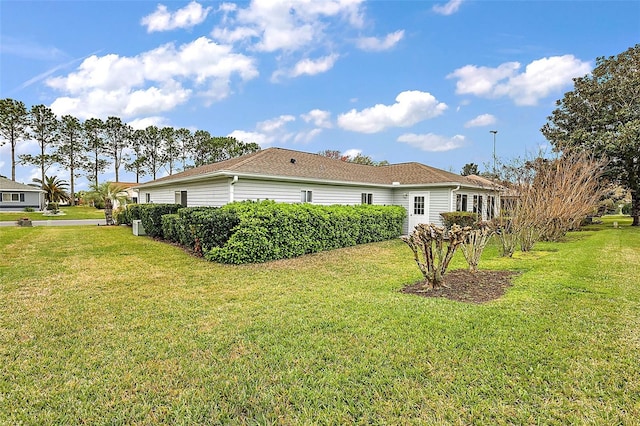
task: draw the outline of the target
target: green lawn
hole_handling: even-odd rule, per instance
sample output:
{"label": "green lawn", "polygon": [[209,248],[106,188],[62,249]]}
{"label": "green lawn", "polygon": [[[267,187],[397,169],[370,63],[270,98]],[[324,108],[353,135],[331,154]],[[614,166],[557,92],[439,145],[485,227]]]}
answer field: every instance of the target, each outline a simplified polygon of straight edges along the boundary
{"label": "green lawn", "polygon": [[47,216],[43,215],[43,212],[0,212],[0,221],[16,221],[22,218],[27,217],[33,220],[58,220],[81,219],[104,219],[104,210],[100,210],[89,206],[74,206],[64,207],[64,206],[59,209],[66,214],[62,215],[56,216]]}
{"label": "green lawn", "polygon": [[[565,243],[538,243],[535,251],[509,259],[498,258],[495,246],[488,249],[480,268],[522,271],[503,299],[480,306],[402,294],[398,289],[421,278],[408,247],[398,240],[333,251],[286,261],[238,267],[214,264],[188,256],[181,249],[143,237],[134,237],[126,227],[50,227],[0,228],[0,424],[443,424],[637,424],[640,414],[640,279],[636,271],[640,260],[640,228],[631,228],[627,218],[614,218],[624,227],[614,228],[610,217],[604,224],[570,235]],[[456,257],[454,267],[464,266]]]}

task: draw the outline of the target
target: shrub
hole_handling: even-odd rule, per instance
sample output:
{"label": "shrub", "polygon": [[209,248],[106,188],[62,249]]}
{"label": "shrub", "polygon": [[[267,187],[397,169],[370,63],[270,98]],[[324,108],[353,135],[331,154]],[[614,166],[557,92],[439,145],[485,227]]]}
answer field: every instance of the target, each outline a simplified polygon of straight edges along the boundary
{"label": "shrub", "polygon": [[451,229],[452,225],[455,224],[459,225],[461,227],[470,227],[475,228],[478,220],[478,216],[476,213],[468,212],[457,212],[449,212],[441,213],[440,215],[443,219],[443,223],[446,229]]}
{"label": "shrub", "polygon": [[32,207],[25,207],[24,210],[24,212],[33,212],[36,210]]}
{"label": "shrub", "polygon": [[177,243],[179,242],[179,228],[181,227],[180,220],[178,214],[166,214],[161,217],[162,231],[165,239],[172,242]]}
{"label": "shrub", "polygon": [[49,202],[47,205],[46,209],[49,211],[56,212],[59,210],[59,204],[55,202]]}
{"label": "shrub", "polygon": [[128,219],[131,220],[126,224],[131,225],[133,221],[134,220],[141,220],[141,212],[143,204],[129,204],[128,206],[127,204],[127,209],[129,217]]}
{"label": "shrub", "polygon": [[225,244],[231,236],[232,232],[239,222],[237,214],[233,211],[225,210],[215,207],[194,207],[192,208],[182,208],[178,210],[179,221],[177,226],[178,228],[178,242],[183,245],[189,248],[198,254],[201,254],[215,247],[219,247]]}
{"label": "shrub", "polygon": [[224,263],[254,263],[299,256],[305,254],[354,245],[364,242],[379,241],[396,237],[401,234],[405,211],[401,206],[322,206],[307,204],[290,204],[265,201],[260,203],[250,202],[232,203],[221,208],[220,212],[227,212],[231,218],[237,218],[237,226],[229,231],[230,237],[226,244],[211,248],[206,254],[207,259]]}
{"label": "shrub", "polygon": [[162,216],[166,214],[175,214],[182,205],[180,204],[141,204],[140,219],[147,234],[152,237],[163,238],[162,220]]}
{"label": "shrub", "polygon": [[421,223],[416,226],[412,233],[407,236],[403,236],[402,240],[409,246],[413,253],[415,262],[422,273],[425,280],[429,285],[431,289],[437,289],[442,287],[444,275],[453,257],[458,246],[464,242],[470,229],[461,227],[456,224],[452,225],[450,230],[430,224],[425,224]]}
{"label": "shrub", "polygon": [[125,206],[126,207],[120,207],[114,211],[113,215],[115,220],[116,224],[121,225],[125,224],[126,225],[131,225],[132,223],[130,214],[130,210]]}

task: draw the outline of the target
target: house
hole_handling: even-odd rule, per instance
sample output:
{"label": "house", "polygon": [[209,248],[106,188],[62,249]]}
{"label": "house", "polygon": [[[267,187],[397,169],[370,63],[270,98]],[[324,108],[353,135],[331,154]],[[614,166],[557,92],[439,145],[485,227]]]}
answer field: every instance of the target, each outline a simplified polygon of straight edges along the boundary
{"label": "house", "polygon": [[280,148],[269,148],[248,155],[198,167],[137,186],[139,203],[177,203],[186,206],[220,206],[234,201],[270,199],[279,202],[295,203],[304,202],[326,205],[337,204],[353,205],[358,204],[399,205],[406,208],[408,215],[404,228],[405,233],[419,223],[443,223],[439,213],[454,211],[467,211],[480,213],[484,219],[493,217],[497,212],[499,196],[496,186],[415,162],[378,166],[362,165],[329,158],[320,155]]}
{"label": "house", "polygon": [[43,210],[45,207],[45,191],[38,187],[22,184],[0,176],[0,211],[24,211],[25,208],[32,208],[36,210]]}

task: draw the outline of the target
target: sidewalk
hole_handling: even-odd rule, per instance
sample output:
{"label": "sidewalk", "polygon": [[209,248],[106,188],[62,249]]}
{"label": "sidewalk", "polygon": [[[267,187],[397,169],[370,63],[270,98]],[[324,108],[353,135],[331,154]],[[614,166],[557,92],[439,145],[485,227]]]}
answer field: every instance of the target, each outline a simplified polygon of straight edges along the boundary
{"label": "sidewalk", "polygon": [[[78,219],[74,220],[38,220],[32,221],[32,226],[106,226],[106,222],[105,219]],[[0,227],[18,226],[16,221],[0,221]]]}

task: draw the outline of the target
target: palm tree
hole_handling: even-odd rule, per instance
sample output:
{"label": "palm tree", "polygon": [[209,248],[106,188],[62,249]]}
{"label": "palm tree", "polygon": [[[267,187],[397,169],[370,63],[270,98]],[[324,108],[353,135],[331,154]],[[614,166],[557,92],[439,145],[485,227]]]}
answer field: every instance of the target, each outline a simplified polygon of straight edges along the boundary
{"label": "palm tree", "polygon": [[104,203],[105,220],[107,225],[114,225],[113,216],[113,204],[116,200],[121,205],[126,203],[128,199],[126,192],[126,186],[112,182],[105,182],[100,184],[92,183],[90,186],[90,191],[87,193],[85,198],[91,201],[98,201]]}
{"label": "palm tree", "polygon": [[67,181],[60,179],[56,176],[45,176],[44,182],[38,178],[34,178],[33,181],[41,185],[42,188],[45,192],[45,198],[48,203],[70,202],[71,197],[67,191],[68,189],[68,185]]}

